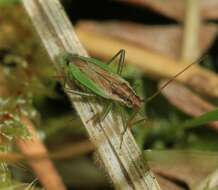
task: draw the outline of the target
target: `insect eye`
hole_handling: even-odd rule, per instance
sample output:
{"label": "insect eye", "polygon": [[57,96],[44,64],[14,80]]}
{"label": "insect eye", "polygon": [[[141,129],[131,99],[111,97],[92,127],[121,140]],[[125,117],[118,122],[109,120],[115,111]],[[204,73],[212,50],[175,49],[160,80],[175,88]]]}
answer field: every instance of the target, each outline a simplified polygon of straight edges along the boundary
{"label": "insect eye", "polygon": [[131,102],[129,96],[125,97],[124,98],[125,101],[130,103]]}

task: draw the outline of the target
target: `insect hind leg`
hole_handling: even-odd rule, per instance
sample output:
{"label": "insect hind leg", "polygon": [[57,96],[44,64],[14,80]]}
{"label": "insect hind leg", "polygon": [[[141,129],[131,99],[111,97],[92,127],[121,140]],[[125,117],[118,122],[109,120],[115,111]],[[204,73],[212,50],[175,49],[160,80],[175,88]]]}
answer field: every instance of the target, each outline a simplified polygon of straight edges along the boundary
{"label": "insect hind leg", "polygon": [[125,57],[125,50],[124,49],[120,49],[122,50],[118,50],[120,51],[114,55],[107,63],[109,65],[114,62],[114,61],[118,56],[119,58],[117,71],[117,74],[121,75],[123,69]]}

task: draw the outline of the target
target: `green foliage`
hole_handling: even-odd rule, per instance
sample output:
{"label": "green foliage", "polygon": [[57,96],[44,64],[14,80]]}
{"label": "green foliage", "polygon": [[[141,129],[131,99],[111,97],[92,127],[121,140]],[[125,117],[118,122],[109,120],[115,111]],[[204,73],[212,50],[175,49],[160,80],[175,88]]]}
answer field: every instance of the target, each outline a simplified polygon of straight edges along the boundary
{"label": "green foliage", "polygon": [[7,4],[11,5],[10,4],[20,3],[20,0],[0,0],[0,6],[3,5],[9,5]]}
{"label": "green foliage", "polygon": [[[76,114],[75,115],[76,120],[72,120],[72,112],[66,97],[61,90],[61,88],[57,88],[57,82],[51,77],[56,74],[47,57],[38,43],[39,39],[33,35],[30,24],[26,22],[27,18],[26,14],[17,8],[12,10],[12,6],[7,6],[11,9],[2,8],[0,17],[11,29],[13,34],[12,38],[7,38],[3,35],[7,40],[4,44],[11,50],[0,59],[0,70],[4,72],[0,74],[5,76],[7,83],[6,85],[11,93],[10,98],[0,98],[0,136],[5,137],[9,143],[14,141],[8,141],[17,138],[31,138],[28,133],[25,126],[21,123],[20,118],[22,114],[38,122],[39,120],[39,113],[42,119],[40,131],[43,136],[46,143],[54,150],[63,143],[83,140],[85,135],[85,131]],[[206,124],[209,122],[217,120],[218,110],[213,111],[191,120],[187,121],[188,116],[182,113],[174,107],[164,98],[160,95],[147,105],[141,114],[147,116],[148,120],[144,123],[139,124],[133,128],[134,135],[141,149],[170,149],[175,148],[205,150],[212,150],[217,151],[218,143],[217,134],[205,128],[194,128],[197,126]],[[157,89],[157,83],[145,77],[142,72],[129,65],[124,69],[123,76],[133,83],[135,83],[137,93],[140,97],[152,95]],[[62,167],[65,180],[70,175],[69,182],[74,186],[76,181],[83,178],[87,173],[93,175],[92,171],[96,169],[92,164],[93,168],[88,167],[82,163],[80,157],[77,164],[73,159],[71,163],[75,164],[75,168],[71,165],[67,165]],[[0,189],[10,190],[19,189],[32,188],[32,185],[23,184],[12,181],[10,171],[5,163],[0,163]],[[149,159],[163,159],[166,154],[166,162],[172,161],[177,158],[188,154],[182,151],[178,156],[169,152],[150,152],[151,154],[145,156]],[[19,0],[0,0],[0,5],[12,4],[20,2]],[[208,59],[205,63],[209,69],[213,69],[212,61]],[[76,180],[72,182],[72,175],[66,174],[68,170],[73,173]],[[8,151],[7,146],[0,147],[0,151]],[[112,63],[112,68],[115,73],[117,65]],[[80,174],[76,171],[86,171]],[[79,183],[84,184],[84,179]],[[87,179],[91,179],[89,174]],[[38,111],[35,109],[36,104]],[[93,180],[88,183],[92,184]],[[98,175],[95,179],[99,179]]]}
{"label": "green foliage", "polygon": [[0,98],[0,131],[1,135],[5,137],[9,140],[11,140],[15,138],[26,138],[30,135],[29,134],[26,128],[21,122],[20,117],[21,119],[21,115],[27,115],[31,116],[35,115],[34,111],[30,112],[29,111],[30,108],[29,107],[27,104],[29,103],[25,101],[25,100],[18,96],[17,98]]}
{"label": "green foliage", "polygon": [[[54,80],[49,79],[47,75],[47,77],[45,77],[46,73],[40,72],[42,73],[38,73],[38,71],[29,63],[23,58],[14,54],[6,54],[2,60],[0,62],[3,66],[2,67],[3,73],[4,75],[7,80],[9,91],[15,93],[19,92],[25,94],[45,95],[50,96],[55,96],[53,90],[56,84]],[[42,68],[41,68],[43,70],[47,70]]]}
{"label": "green foliage", "polygon": [[[12,185],[12,180],[11,173],[6,163],[2,162],[0,162],[0,189],[8,187],[11,185]],[[8,150],[8,146],[4,145],[0,145],[0,152],[7,152]]]}
{"label": "green foliage", "polygon": [[211,122],[216,121],[218,120],[218,109],[215,109],[215,110],[208,112],[196,118],[185,121],[184,123],[178,124],[179,127],[186,128],[190,128],[202,125],[204,125]]}
{"label": "green foliage", "polygon": [[35,185],[31,183],[30,184],[15,182],[17,181],[13,181],[10,185],[6,185],[1,187],[1,184],[0,186],[1,190],[42,190],[41,188],[37,188],[33,186]]}
{"label": "green foliage", "polygon": [[[65,114],[65,115],[57,117],[51,117],[43,123],[43,126],[46,126],[43,128],[43,132],[45,135],[47,140],[51,141],[60,142],[65,140],[68,136],[72,138],[73,137],[77,137],[82,136],[86,134],[85,131],[84,127],[83,127],[81,122],[78,117],[72,118],[72,114]],[[55,138],[58,136],[58,139]]]}
{"label": "green foliage", "polygon": [[10,171],[9,170],[7,166],[8,165],[2,162],[0,164],[0,189],[10,186],[12,184]]}

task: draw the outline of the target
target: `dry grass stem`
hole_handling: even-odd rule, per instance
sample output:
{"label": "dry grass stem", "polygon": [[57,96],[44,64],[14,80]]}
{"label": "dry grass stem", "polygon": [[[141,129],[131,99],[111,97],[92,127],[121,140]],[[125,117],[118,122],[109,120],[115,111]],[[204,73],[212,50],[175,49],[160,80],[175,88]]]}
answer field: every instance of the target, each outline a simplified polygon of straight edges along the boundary
{"label": "dry grass stem", "polygon": [[[81,97],[68,93],[69,96],[74,106],[82,120],[84,125],[86,128],[91,141],[96,148],[101,160],[103,161],[105,168],[111,179],[116,189],[149,189],[156,190],[160,188],[156,181],[154,176],[144,161],[141,153],[129,129],[125,134],[122,146],[120,150],[120,142],[121,140],[120,135],[123,130],[123,126],[121,121],[121,117],[117,114],[111,113],[107,116],[103,122],[94,125],[93,122],[86,122],[96,113],[101,112],[103,104],[97,103],[93,103],[86,100],[82,100]],[[65,51],[87,56],[85,49],[81,45],[73,30],[73,28],[63,9],[58,0],[50,0],[46,1],[38,0],[24,0],[23,3],[40,37],[58,72],[60,72],[59,67],[59,63],[55,61],[58,56]],[[69,83],[71,89],[73,88]]]}
{"label": "dry grass stem", "polygon": [[[86,48],[94,55],[108,59],[116,52],[121,48],[125,49],[127,53],[126,58],[126,63],[133,64],[144,70],[143,71],[152,77],[171,78],[184,69],[190,63],[178,64],[178,62],[168,57],[154,53],[150,51],[143,49],[129,43],[117,40],[112,37],[105,36],[89,31],[83,29],[78,27],[77,29],[77,33]],[[198,91],[205,94],[209,96],[218,97],[218,76],[214,73],[197,65],[195,65],[175,79],[180,82],[184,83]]]}
{"label": "dry grass stem", "polygon": [[184,28],[183,41],[181,53],[182,60],[185,62],[191,62],[196,61],[200,54],[199,42],[200,28],[201,21],[200,16],[200,7],[199,0],[186,0],[186,12],[184,20]]}
{"label": "dry grass stem", "polygon": [[[165,55],[177,59],[181,54],[181,45],[183,38],[183,27],[175,24],[171,25],[155,25],[153,26],[124,21],[108,21],[100,22],[88,20],[83,20],[78,23],[77,26],[80,30],[83,29],[83,30],[95,32],[99,34],[113,37],[119,41],[123,41],[141,48],[153,51],[157,53]],[[199,38],[199,46],[201,52],[204,52],[209,48],[216,37],[218,29],[216,24],[213,24],[205,24],[200,27]]]}
{"label": "dry grass stem", "polygon": [[[35,166],[35,161],[37,161],[37,162],[41,160],[45,161],[46,158],[57,160],[60,160],[72,158],[88,153],[89,153],[94,150],[94,148],[90,141],[85,141],[68,145],[60,150],[57,150],[53,152],[46,152],[44,148],[37,146],[37,143],[34,142],[39,141],[37,136],[35,132],[34,133],[34,139],[32,139],[28,141],[26,140],[20,140],[19,139],[18,144],[22,146],[21,148],[22,154],[9,152],[10,153],[0,153],[0,160],[9,163],[14,163],[22,161],[29,161],[30,163],[31,164]],[[30,151],[24,150],[22,149],[26,148],[29,148],[29,145],[25,145],[28,144],[32,145],[33,142],[35,144],[34,145],[30,147]],[[44,163],[42,162],[38,162],[42,164]],[[36,137],[37,139],[36,141],[35,139]],[[31,130],[33,131],[32,127]]]}

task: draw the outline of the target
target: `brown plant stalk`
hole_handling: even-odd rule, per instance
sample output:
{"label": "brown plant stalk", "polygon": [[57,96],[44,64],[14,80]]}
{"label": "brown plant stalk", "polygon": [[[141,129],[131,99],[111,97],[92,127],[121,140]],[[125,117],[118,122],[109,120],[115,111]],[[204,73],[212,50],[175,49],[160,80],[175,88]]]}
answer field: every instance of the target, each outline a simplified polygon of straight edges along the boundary
{"label": "brown plant stalk", "polygon": [[[86,30],[83,28],[77,27],[77,33],[81,40],[85,46],[92,54],[97,56],[102,57],[109,59],[113,55],[120,49],[122,48],[126,50],[126,63],[129,63],[139,67],[148,75],[152,77],[172,78],[178,73],[191,63],[186,62],[183,64],[176,64],[180,61],[176,61],[168,57],[154,53],[145,49],[140,48],[136,46],[123,41],[119,41],[115,38],[103,35]],[[176,80],[189,86],[200,92],[205,94],[209,96],[218,97],[218,76],[213,72],[208,70],[201,67],[196,64],[191,68],[175,79]]]}
{"label": "brown plant stalk", "polygon": [[[48,190],[65,190],[66,188],[63,182],[55,168],[55,167],[52,162],[49,158],[44,158],[40,160],[28,161],[29,164],[32,168],[34,172],[39,179],[39,180],[44,188]],[[24,117],[20,120],[27,128],[30,133],[32,139],[28,140],[23,140],[17,139],[16,143],[21,152],[26,156],[33,156],[39,154],[48,154],[48,152],[45,146],[38,136],[35,128],[32,123],[28,118]]]}

